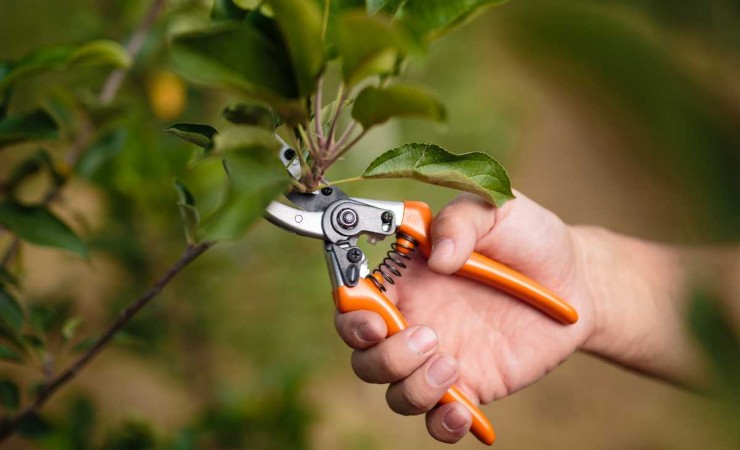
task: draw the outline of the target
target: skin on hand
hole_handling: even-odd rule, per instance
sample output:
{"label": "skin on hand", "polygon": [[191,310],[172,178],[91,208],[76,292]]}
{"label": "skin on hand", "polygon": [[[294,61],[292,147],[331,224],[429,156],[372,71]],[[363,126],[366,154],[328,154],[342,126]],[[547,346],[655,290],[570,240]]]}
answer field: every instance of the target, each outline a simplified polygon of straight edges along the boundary
{"label": "skin on hand", "polygon": [[[404,415],[426,414],[428,432],[438,440],[453,443],[466,435],[472,419],[466,408],[457,402],[435,408],[436,403],[452,384],[456,384],[473,402],[485,404],[505,397],[539,380],[580,348],[643,371],[668,377],[679,364],[675,361],[662,368],[648,365],[642,366],[640,361],[667,361],[666,357],[655,355],[666,353],[671,337],[681,336],[680,331],[669,332],[667,338],[650,343],[647,350],[634,356],[634,361],[627,355],[635,340],[647,338],[638,331],[631,330],[619,314],[642,318],[639,325],[645,330],[654,330],[664,303],[670,307],[670,299],[650,298],[668,274],[659,274],[648,281],[634,279],[615,268],[626,262],[610,254],[612,247],[630,247],[607,232],[589,228],[569,227],[556,216],[518,192],[517,197],[498,210],[475,196],[463,195],[442,210],[434,219],[431,230],[433,249],[428,263],[417,253],[395,286],[387,285],[389,295],[411,326],[388,339],[385,324],[379,315],[365,310],[336,315],[335,324],[340,335],[353,350],[352,367],[360,379],[372,383],[390,383],[386,397],[391,410]],[[562,325],[518,299],[484,285],[452,274],[459,270],[474,250],[530,277],[568,301],[579,312],[579,322],[569,326]],[[673,260],[663,250],[634,242],[630,249],[641,254],[631,257],[648,261],[638,269],[650,271],[649,264],[656,263],[671,267]],[[638,298],[630,303],[616,294],[624,292],[624,283],[635,283],[644,287],[644,292],[633,292]],[[600,302],[625,304],[624,310],[596,308],[595,298]],[[653,310],[643,311],[646,297]]]}

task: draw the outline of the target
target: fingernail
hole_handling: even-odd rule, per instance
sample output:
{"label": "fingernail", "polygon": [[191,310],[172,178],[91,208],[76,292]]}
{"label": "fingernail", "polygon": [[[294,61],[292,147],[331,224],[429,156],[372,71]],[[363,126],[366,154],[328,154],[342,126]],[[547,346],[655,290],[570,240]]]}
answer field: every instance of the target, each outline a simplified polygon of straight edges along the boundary
{"label": "fingernail", "polygon": [[464,412],[463,412],[457,407],[450,409],[443,418],[442,424],[448,431],[453,432],[459,431],[463,427],[467,425],[468,419]]}
{"label": "fingernail", "polygon": [[421,326],[411,334],[407,343],[409,350],[417,354],[422,355],[430,351],[436,347],[437,341],[437,336],[430,328]]}
{"label": "fingernail", "polygon": [[374,342],[378,340],[377,334],[373,328],[368,323],[364,322],[358,326],[357,331],[357,337],[362,341],[366,343],[370,343]]}
{"label": "fingernail", "polygon": [[427,373],[428,381],[434,386],[442,386],[450,382],[457,373],[457,367],[454,360],[451,357],[443,355],[435,360],[429,368]]}
{"label": "fingernail", "polygon": [[432,248],[432,249],[429,261],[438,260],[442,260],[450,258],[453,256],[455,248],[455,242],[448,238],[444,238],[436,242]]}

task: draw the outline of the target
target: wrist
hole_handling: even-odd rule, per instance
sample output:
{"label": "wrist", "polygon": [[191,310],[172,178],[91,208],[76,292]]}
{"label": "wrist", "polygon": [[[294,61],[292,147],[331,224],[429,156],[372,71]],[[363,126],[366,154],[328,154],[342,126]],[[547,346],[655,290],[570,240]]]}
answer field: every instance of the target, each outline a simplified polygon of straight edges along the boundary
{"label": "wrist", "polygon": [[597,227],[574,227],[576,250],[593,312],[593,326],[580,349],[644,373],[679,382],[690,382],[694,377],[689,368],[695,365],[695,353],[685,328],[684,306],[687,295],[686,277],[681,251],[674,248],[627,237]]}

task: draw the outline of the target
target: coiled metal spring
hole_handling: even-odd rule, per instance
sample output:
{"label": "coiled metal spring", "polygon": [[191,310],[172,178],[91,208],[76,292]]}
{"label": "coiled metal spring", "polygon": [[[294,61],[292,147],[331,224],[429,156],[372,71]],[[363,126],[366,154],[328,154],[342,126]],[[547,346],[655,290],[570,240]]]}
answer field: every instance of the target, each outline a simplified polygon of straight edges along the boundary
{"label": "coiled metal spring", "polygon": [[395,242],[391,244],[391,250],[387,252],[386,256],[376,269],[369,275],[366,278],[373,282],[378,289],[382,292],[386,291],[384,280],[391,284],[395,284],[394,277],[402,277],[401,271],[408,267],[406,262],[411,260],[410,254],[416,251],[417,242],[411,237],[407,235],[399,233]]}

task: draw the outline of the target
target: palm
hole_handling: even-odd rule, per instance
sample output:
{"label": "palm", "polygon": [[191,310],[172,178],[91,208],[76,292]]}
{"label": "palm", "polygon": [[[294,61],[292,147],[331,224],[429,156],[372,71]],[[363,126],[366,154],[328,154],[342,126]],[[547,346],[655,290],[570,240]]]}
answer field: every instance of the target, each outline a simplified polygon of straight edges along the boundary
{"label": "palm", "polygon": [[576,283],[562,284],[563,275],[556,270],[529,271],[529,275],[548,287],[560,286],[556,291],[580,311],[581,319],[577,325],[563,326],[522,302],[487,286],[455,276],[444,276],[432,272],[421,258],[416,258],[397,283],[395,295],[398,300],[397,305],[410,324],[426,324],[438,333],[441,351],[451,354],[457,359],[461,367],[458,385],[484,403],[504,397],[538,380],[574,352],[585,337],[590,317],[588,296],[574,287]]}

